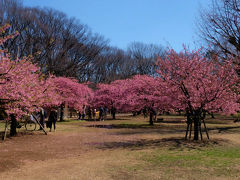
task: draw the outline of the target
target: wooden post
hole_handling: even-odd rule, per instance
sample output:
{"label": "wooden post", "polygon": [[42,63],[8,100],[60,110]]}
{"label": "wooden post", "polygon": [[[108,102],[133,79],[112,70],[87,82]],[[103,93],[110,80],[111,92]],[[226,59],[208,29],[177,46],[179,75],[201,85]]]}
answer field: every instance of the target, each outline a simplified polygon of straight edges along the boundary
{"label": "wooden post", "polygon": [[200,131],[201,141],[203,139],[202,135],[201,122],[199,122],[199,133]]}
{"label": "wooden post", "polygon": [[189,139],[191,139],[192,126],[192,121],[190,124],[190,128]]}
{"label": "wooden post", "polygon": [[36,117],[32,114],[33,117],[42,129],[44,132],[46,136],[47,134],[47,133],[41,124]]}
{"label": "wooden post", "polygon": [[206,134],[208,139],[209,139],[209,136],[208,131],[206,127],[206,125],[204,119],[201,121],[203,121]]}
{"label": "wooden post", "polygon": [[8,125],[8,120],[6,120],[5,127],[4,136],[3,134],[2,140],[4,141],[6,138]]}
{"label": "wooden post", "polygon": [[187,137],[189,129],[190,124],[188,122],[187,124],[187,128],[185,136],[185,141],[187,138]]}

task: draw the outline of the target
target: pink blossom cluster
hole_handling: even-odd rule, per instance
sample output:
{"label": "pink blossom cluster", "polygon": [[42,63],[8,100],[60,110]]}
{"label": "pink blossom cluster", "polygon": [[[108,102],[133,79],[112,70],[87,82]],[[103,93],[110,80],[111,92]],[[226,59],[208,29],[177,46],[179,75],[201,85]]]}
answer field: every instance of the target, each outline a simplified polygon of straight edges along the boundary
{"label": "pink blossom cluster", "polygon": [[[3,48],[0,52],[0,95],[2,103],[1,108],[5,110],[7,114],[13,114],[19,116],[36,111],[38,111],[40,107],[45,107],[58,106],[63,103],[66,103],[70,106],[76,109],[81,109],[82,105],[88,103],[92,93],[91,89],[86,85],[80,84],[75,80],[70,78],[58,77],[51,75],[45,76],[47,75],[42,74],[39,67],[31,62],[31,59],[27,58],[19,59],[15,60],[11,60],[10,57]],[[14,37],[16,35],[12,35],[2,38],[0,36],[0,46],[10,38]],[[0,27],[0,33],[4,33],[4,32],[10,25],[5,25],[7,26]]]}
{"label": "pink blossom cluster", "polygon": [[74,109],[81,111],[83,107],[83,105],[89,105],[89,103],[91,100],[93,96],[93,92],[92,91],[87,85],[78,83],[76,79],[63,77],[55,77],[54,80],[54,84],[56,87],[56,91],[61,97],[63,105],[64,104]]}
{"label": "pink blossom cluster", "polygon": [[[115,108],[119,111],[137,111],[145,108],[149,108],[153,107],[161,111],[167,111],[188,110],[192,112],[205,110],[211,112],[234,113],[240,110],[239,105],[239,78],[236,73],[232,60],[230,59],[221,64],[206,58],[200,49],[196,51],[188,52],[185,48],[183,52],[178,53],[170,49],[165,58],[159,58],[157,62],[158,67],[155,71],[159,74],[155,77],[144,75],[137,75],[131,78],[121,80],[117,80],[109,84],[98,84],[94,94],[87,84],[80,84],[76,79],[64,77],[56,77],[52,75],[43,75],[39,67],[32,63],[31,59],[27,58],[12,60],[4,49],[0,49],[0,96],[3,103],[2,108],[4,108],[8,114],[20,115],[37,111],[41,107],[46,107],[57,106],[64,104],[81,112],[83,105],[88,105],[94,107],[98,107],[102,106],[110,108]],[[0,46],[10,38],[14,37],[16,34],[0,38]],[[4,33],[9,25],[0,27],[0,34]]]}
{"label": "pink blossom cluster", "polygon": [[98,88],[95,92],[93,101],[95,105],[99,106],[114,107],[121,111],[137,111],[146,108],[154,107],[161,111],[174,111],[190,109],[191,112],[204,110],[210,112],[217,112],[230,114],[235,113],[240,110],[239,105],[239,78],[236,73],[231,59],[222,64],[217,63],[217,61],[207,60],[202,51],[202,49],[189,53],[185,48],[183,52],[178,53],[170,49],[167,55],[164,59],[159,58],[157,62],[158,67],[157,69],[158,77],[153,77],[146,75],[137,75],[128,79],[115,81],[109,84],[99,84]]}

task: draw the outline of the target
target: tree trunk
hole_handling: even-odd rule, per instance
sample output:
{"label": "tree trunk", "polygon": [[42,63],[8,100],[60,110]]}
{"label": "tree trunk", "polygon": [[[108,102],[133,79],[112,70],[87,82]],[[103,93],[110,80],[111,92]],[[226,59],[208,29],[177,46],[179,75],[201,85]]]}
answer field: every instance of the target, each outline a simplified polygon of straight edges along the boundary
{"label": "tree trunk", "polygon": [[116,117],[115,119],[116,110],[115,107],[112,106],[111,111],[112,117],[115,121]]}
{"label": "tree trunk", "polygon": [[115,120],[116,119],[115,114],[115,112],[112,113],[112,118]]}
{"label": "tree trunk", "polygon": [[150,125],[154,125],[153,122],[153,115],[154,114],[150,113],[150,117],[149,122]]}
{"label": "tree trunk", "polygon": [[64,109],[64,105],[62,103],[60,106],[60,121],[63,121],[63,117],[64,111],[63,113]]}
{"label": "tree trunk", "polygon": [[10,136],[15,136],[17,133],[16,129],[17,127],[17,122],[16,118],[14,114],[12,114],[10,115],[11,121],[10,132]]}
{"label": "tree trunk", "polygon": [[199,140],[199,119],[200,121],[199,117],[194,117],[194,140]]}

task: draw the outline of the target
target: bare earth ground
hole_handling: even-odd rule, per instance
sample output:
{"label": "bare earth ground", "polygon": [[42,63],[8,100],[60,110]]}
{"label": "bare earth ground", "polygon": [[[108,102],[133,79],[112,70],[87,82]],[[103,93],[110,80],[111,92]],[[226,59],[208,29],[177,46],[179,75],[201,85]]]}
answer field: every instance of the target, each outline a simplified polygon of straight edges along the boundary
{"label": "bare earth ground", "polygon": [[204,140],[197,142],[190,140],[184,140],[185,131],[186,125],[182,116],[170,116],[164,117],[164,122],[158,123],[153,127],[148,126],[147,120],[140,116],[134,117],[121,115],[119,120],[110,120],[98,122],[74,121],[59,123],[57,125],[57,132],[51,132],[46,136],[41,131],[27,132],[20,132],[17,137],[9,138],[4,142],[0,142],[0,179],[22,179],[26,180],[45,179],[43,180],[54,179],[62,180],[69,179],[81,179],[85,180],[92,179],[178,179],[240,179],[240,123],[233,123],[233,119],[228,117],[219,117],[207,120],[207,124],[211,140],[206,140],[206,135],[203,134]]}

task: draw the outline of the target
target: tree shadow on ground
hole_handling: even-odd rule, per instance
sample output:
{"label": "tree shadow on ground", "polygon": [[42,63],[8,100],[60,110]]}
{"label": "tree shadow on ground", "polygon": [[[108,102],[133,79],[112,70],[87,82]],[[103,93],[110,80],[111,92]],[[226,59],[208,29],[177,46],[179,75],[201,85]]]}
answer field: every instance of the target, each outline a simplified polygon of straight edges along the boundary
{"label": "tree shadow on ground", "polygon": [[[159,123],[152,126],[148,124],[105,124],[89,125],[85,126],[88,127],[96,128],[115,129],[123,129],[123,131],[118,131],[113,133],[116,135],[126,135],[141,134],[156,133],[163,134],[167,134],[171,133],[172,134],[185,133],[187,127],[185,123],[183,123],[180,125],[178,124],[169,126],[165,124],[169,124],[167,123],[163,123],[159,124]],[[206,127],[209,132],[214,131],[218,131],[218,133],[227,132],[233,130],[240,131],[240,126],[234,126],[230,127],[218,127],[210,128]],[[205,130],[202,126],[202,132],[205,133]],[[127,130],[130,129],[132,130]]]}
{"label": "tree shadow on ground", "polygon": [[154,128],[154,126],[152,126],[145,124],[100,124],[96,125],[90,125],[86,127],[90,127],[99,128],[114,129],[118,129],[125,128],[135,129],[144,128],[144,129],[149,128]]}
{"label": "tree shadow on ground", "polygon": [[[131,124],[127,123],[125,124],[103,124],[89,125],[85,126],[88,127],[99,128],[114,129],[125,129],[123,128],[132,129],[156,129],[169,127],[164,125],[165,124],[160,124],[158,123],[154,125],[144,124]],[[171,125],[172,128],[181,127],[183,126],[175,125],[177,126]],[[184,123],[183,125],[185,125]]]}
{"label": "tree shadow on ground", "polygon": [[170,125],[172,126],[156,125],[152,126],[147,124],[109,124],[103,125],[105,124],[101,124],[99,125],[88,125],[87,127],[99,128],[112,129],[118,129],[121,131],[110,132],[110,134],[119,135],[125,135],[144,134],[154,133],[163,134],[175,134],[182,133],[184,134],[186,130],[184,125],[179,127],[178,125],[174,126]]}
{"label": "tree shadow on ground", "polygon": [[240,131],[240,126],[237,126],[233,127],[227,127],[213,128],[208,128],[207,127],[208,131],[218,130],[219,133],[223,132],[227,132],[228,130],[239,129]]}
{"label": "tree shadow on ground", "polygon": [[[125,121],[130,119],[127,118],[123,118],[125,117],[121,118],[122,117],[114,119],[110,117],[103,119],[106,121],[120,121],[118,120]],[[97,119],[96,120],[92,119],[84,119],[84,121],[93,122],[101,122],[101,120]]]}
{"label": "tree shadow on ground", "polygon": [[174,138],[167,138],[151,140],[143,139],[135,141],[119,142],[107,142],[100,144],[96,144],[95,146],[99,149],[105,150],[109,149],[112,150],[117,149],[121,149],[140,150],[150,148],[167,148],[170,150],[178,150],[183,151],[181,150],[201,149],[205,147],[212,147],[217,145],[221,145],[224,143],[228,142],[228,140],[219,139],[196,141],[190,140],[186,140],[183,138],[178,138],[172,137]]}
{"label": "tree shadow on ground", "polygon": [[186,124],[186,123],[185,119],[181,119],[177,120],[165,120],[158,122],[154,122],[157,123],[167,123],[180,124]]}

